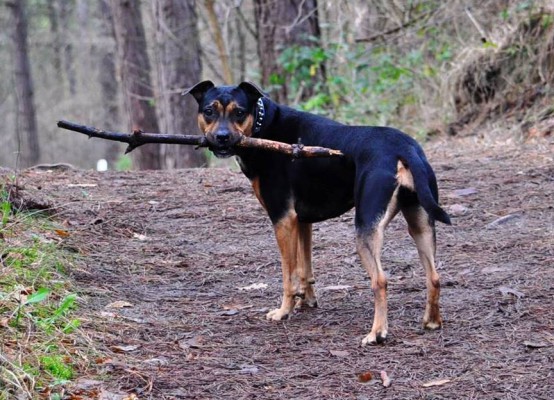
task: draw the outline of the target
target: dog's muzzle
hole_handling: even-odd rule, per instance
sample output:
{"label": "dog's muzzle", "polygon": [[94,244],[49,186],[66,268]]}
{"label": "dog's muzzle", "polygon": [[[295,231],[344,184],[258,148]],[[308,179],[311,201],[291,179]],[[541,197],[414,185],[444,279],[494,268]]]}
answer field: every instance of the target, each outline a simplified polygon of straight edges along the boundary
{"label": "dog's muzzle", "polygon": [[231,131],[225,129],[221,129],[212,134],[207,136],[209,144],[209,148],[214,154],[218,158],[226,158],[234,155],[235,153],[233,146],[240,141],[240,135],[233,134]]}

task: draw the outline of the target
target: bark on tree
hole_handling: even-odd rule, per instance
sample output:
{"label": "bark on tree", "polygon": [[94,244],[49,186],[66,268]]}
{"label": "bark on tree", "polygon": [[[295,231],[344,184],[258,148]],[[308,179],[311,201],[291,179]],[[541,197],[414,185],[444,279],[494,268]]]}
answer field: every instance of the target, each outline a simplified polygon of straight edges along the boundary
{"label": "bark on tree", "polygon": [[[115,48],[113,44],[115,41],[115,35],[111,10],[109,6],[109,0],[99,0],[98,7],[100,26],[101,43],[98,49],[99,67],[99,80],[103,101],[104,116],[103,120],[106,121],[106,125],[107,129],[117,129],[115,124],[119,119],[118,97],[119,89],[116,77]],[[121,146],[117,143],[110,142],[107,147],[105,158],[110,166],[114,166],[121,152]]]}
{"label": "bark on tree", "polygon": [[[140,7],[140,2],[128,0],[111,0],[112,12],[116,37],[119,67],[125,107],[129,120],[129,129],[155,132],[159,131],[155,108],[152,102],[153,98],[153,93],[150,74],[151,70],[147,52],[147,47]],[[140,169],[159,169],[163,167],[161,158],[160,145],[154,145],[138,149],[134,159],[136,166]]]}
{"label": "bark on tree", "polygon": [[230,65],[229,56],[225,43],[222,32],[215,9],[214,0],[205,0],[204,3],[206,10],[210,27],[211,27],[213,37],[218,51],[224,78],[225,84],[230,85],[234,83],[232,70]]}
{"label": "bark on tree", "polygon": [[26,1],[22,0],[16,0],[14,1],[7,1],[6,4],[10,10],[12,15],[12,37],[14,52],[15,88],[17,107],[18,111],[16,128],[18,137],[20,141],[21,163],[22,166],[30,166],[38,163],[40,156],[40,151],[34,98],[33,85],[28,53],[27,32],[27,20],[25,10]]}
{"label": "bark on tree", "polygon": [[64,0],[59,2],[60,8],[61,33],[63,40],[63,62],[67,80],[69,89],[69,93],[72,97],[76,95],[76,79],[74,62],[73,45],[71,41],[72,36],[69,29],[69,24],[74,15],[74,7],[75,5],[73,0]]}
{"label": "bark on tree", "polygon": [[[159,97],[158,108],[160,127],[163,132],[176,133],[197,131],[197,125],[195,116],[197,112],[197,104],[191,96],[181,96],[182,89],[190,87],[201,80],[201,69],[199,35],[197,27],[197,17],[194,0],[156,0],[154,4],[157,44]],[[161,149],[164,168],[170,169],[206,166],[207,160],[204,152],[191,147],[162,145]]]}
{"label": "bark on tree", "polygon": [[60,77],[62,76],[62,48],[61,41],[58,18],[57,1],[55,0],[48,0],[47,5],[48,13],[48,17],[50,24],[50,30],[52,37],[53,63],[57,76]]}
{"label": "bark on tree", "polygon": [[[257,43],[261,69],[263,86],[270,88],[272,83],[272,75],[283,76],[285,71],[278,65],[278,57],[285,48],[295,44],[300,45],[311,45],[315,43],[307,41],[307,37],[313,37],[320,38],[321,34],[318,21],[317,0],[254,0],[255,21],[258,34],[258,39]],[[271,92],[272,97],[278,102],[286,103],[289,94],[285,83],[278,89]],[[314,94],[307,92],[302,96],[306,98]],[[323,70],[318,72],[323,75]]]}

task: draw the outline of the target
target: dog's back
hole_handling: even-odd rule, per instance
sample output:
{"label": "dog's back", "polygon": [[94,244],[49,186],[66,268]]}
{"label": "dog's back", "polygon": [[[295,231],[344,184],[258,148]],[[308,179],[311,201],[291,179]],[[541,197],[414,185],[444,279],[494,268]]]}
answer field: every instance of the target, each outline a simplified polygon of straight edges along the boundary
{"label": "dog's back", "polygon": [[[448,216],[438,205],[438,194],[435,176],[419,144],[412,138],[398,130],[386,127],[349,126],[313,114],[301,112],[285,106],[279,105],[268,100],[269,105],[266,117],[270,122],[260,137],[291,144],[301,143],[307,146],[321,146],[341,150],[345,158],[309,159],[291,160],[286,155],[261,153],[257,151],[243,150],[238,152],[244,172],[248,175],[262,174],[264,179],[271,188],[260,189],[266,191],[270,190],[288,195],[287,201],[294,201],[299,218],[307,222],[317,222],[340,215],[354,206],[357,188],[356,183],[364,173],[380,171],[380,173],[398,177],[395,181],[411,190],[416,190],[422,205],[433,218],[442,222],[450,223]],[[272,219],[279,217],[282,212],[278,212]],[[288,209],[288,204],[283,204],[284,208]]]}

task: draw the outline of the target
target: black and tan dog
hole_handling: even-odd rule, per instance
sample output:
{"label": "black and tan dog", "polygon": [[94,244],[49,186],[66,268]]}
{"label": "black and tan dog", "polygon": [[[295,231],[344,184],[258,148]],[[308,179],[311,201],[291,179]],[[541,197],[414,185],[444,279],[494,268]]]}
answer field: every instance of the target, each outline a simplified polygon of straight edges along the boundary
{"label": "black and tan dog", "polygon": [[[283,295],[281,307],[267,313],[267,319],[276,320],[287,318],[296,305],[317,306],[311,260],[312,246],[312,223],[339,216],[355,206],[355,223],[357,235],[357,248],[361,261],[371,278],[371,286],[375,296],[375,310],[373,327],[361,344],[380,343],[385,340],[388,330],[386,289],[387,283],[380,261],[384,230],[393,217],[400,211],[404,215],[426,272],[428,294],[423,324],[426,329],[439,329],[442,323],[439,310],[440,282],[435,266],[435,220],[450,224],[449,217],[438,204],[438,190],[435,176],[420,146],[409,136],[393,128],[379,127],[348,126],[325,118],[277,104],[252,83],[244,82],[236,86],[215,86],[211,81],[203,81],[185,92],[192,94],[199,104],[198,124],[207,139],[214,154],[219,157],[237,156],[241,169],[251,182],[256,195],[272,221],[282,259]],[[263,138],[291,144],[301,143],[307,146],[320,146],[341,150],[346,157],[292,160],[288,155],[233,147],[242,135]]]}

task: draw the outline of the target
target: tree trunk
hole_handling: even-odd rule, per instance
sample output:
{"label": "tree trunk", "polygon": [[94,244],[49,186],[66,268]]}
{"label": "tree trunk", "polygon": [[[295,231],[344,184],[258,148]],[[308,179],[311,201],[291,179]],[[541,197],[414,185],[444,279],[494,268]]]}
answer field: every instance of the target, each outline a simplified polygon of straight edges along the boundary
{"label": "tree trunk", "polygon": [[[109,0],[99,0],[98,8],[100,27],[101,43],[98,51],[99,65],[99,80],[103,103],[104,116],[102,120],[106,121],[106,126],[108,130],[117,128],[116,123],[119,119],[118,96],[118,86],[116,77],[115,48],[112,47],[115,40],[115,35],[113,23],[113,19],[109,5]],[[118,143],[110,142],[107,148],[105,157],[109,166],[113,168],[121,152],[122,147]]]}
{"label": "tree trunk", "polygon": [[[258,34],[258,51],[261,67],[263,85],[271,90],[272,97],[278,102],[285,103],[290,95],[295,95],[289,92],[284,78],[285,72],[278,63],[278,58],[284,49],[293,45],[313,45],[314,43],[308,40],[308,37],[320,38],[321,34],[318,21],[317,0],[254,0],[254,7],[256,26]],[[277,77],[283,82],[277,89],[271,89]],[[314,94],[307,91],[302,95],[303,99]],[[318,71],[319,77],[323,76],[323,71]],[[312,79],[319,79],[315,75]]]}
{"label": "tree trunk", "polygon": [[[113,18],[116,37],[119,66],[125,106],[129,121],[130,129],[135,130],[141,130],[149,132],[159,132],[155,108],[153,104],[153,93],[150,74],[150,63],[148,58],[146,41],[140,8],[140,2],[128,0],[111,0]],[[160,145],[151,145],[140,148],[135,156],[136,166],[140,169],[161,169],[162,165],[160,153]]]}
{"label": "tree trunk", "polygon": [[48,0],[47,4],[48,10],[48,17],[50,24],[50,31],[52,35],[52,41],[53,61],[54,67],[57,77],[62,76],[62,49],[60,33],[58,19],[58,15],[57,4],[56,0]]}
{"label": "tree trunk", "polygon": [[216,10],[215,12],[214,0],[205,0],[204,3],[215,43],[218,50],[220,60],[225,84],[230,85],[234,83],[232,70],[229,59],[229,55],[226,47],[221,28],[218,20]]}
{"label": "tree trunk", "polygon": [[72,37],[69,27],[70,22],[74,15],[74,1],[66,0],[59,1],[60,7],[61,34],[64,42],[63,46],[64,64],[64,68],[66,73],[69,89],[69,93],[72,97],[76,95],[76,79],[74,63],[73,45],[71,41]]}
{"label": "tree trunk", "polygon": [[27,20],[25,12],[25,0],[16,0],[14,1],[7,1],[6,4],[11,11],[13,20],[12,27],[12,36],[14,52],[15,86],[17,107],[18,109],[16,129],[21,144],[19,150],[21,153],[21,166],[28,166],[37,164],[40,157],[40,150],[34,101],[33,85],[28,53],[27,34]]}
{"label": "tree trunk", "polygon": [[[197,102],[190,96],[181,96],[182,89],[192,86],[201,80],[201,69],[199,36],[197,26],[197,18],[194,0],[155,0],[154,7],[157,40],[158,72],[158,80],[160,96],[159,105],[160,127],[163,132],[176,133],[197,132]],[[205,166],[207,161],[204,151],[195,149],[187,146],[162,145],[163,166],[168,169]]]}

